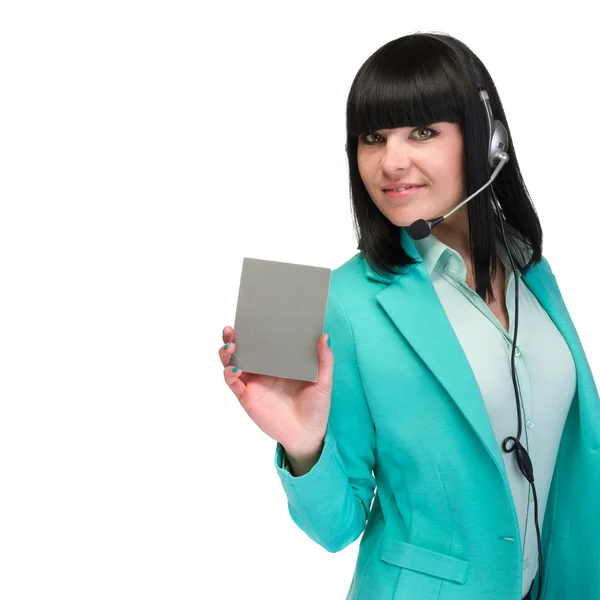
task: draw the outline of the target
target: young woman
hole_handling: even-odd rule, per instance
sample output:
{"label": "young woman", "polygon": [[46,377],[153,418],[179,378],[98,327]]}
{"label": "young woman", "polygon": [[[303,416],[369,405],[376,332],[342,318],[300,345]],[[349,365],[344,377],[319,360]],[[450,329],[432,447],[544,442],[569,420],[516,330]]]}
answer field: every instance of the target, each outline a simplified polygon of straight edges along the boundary
{"label": "young woman", "polygon": [[[411,34],[389,42],[367,59],[354,78],[347,103],[347,144],[351,194],[360,252],[332,272],[324,330],[317,347],[320,365],[316,384],[243,373],[228,366],[235,348],[233,328],[225,327],[220,355],[225,381],[252,419],[277,443],[275,462],[294,522],[310,537],[332,553],[362,537],[348,600],[518,600],[522,598],[597,600],[600,596],[600,399],[586,356],[547,260],[542,255],[542,227],[522,179],[500,98],[485,66],[465,44],[447,35]],[[426,233],[415,236],[413,222],[427,222]]]}

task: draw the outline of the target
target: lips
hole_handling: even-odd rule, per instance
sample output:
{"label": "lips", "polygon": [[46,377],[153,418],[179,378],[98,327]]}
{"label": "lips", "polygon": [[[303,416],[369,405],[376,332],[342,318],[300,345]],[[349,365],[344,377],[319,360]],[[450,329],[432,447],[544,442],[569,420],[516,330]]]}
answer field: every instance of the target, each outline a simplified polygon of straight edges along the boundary
{"label": "lips", "polygon": [[407,189],[415,187],[423,187],[423,185],[417,184],[402,184],[400,185],[389,186],[384,188],[383,187],[383,191],[390,191],[394,190],[396,191],[402,189],[402,188]]}
{"label": "lips", "polygon": [[407,198],[411,197],[419,192],[424,186],[418,185],[413,186],[409,186],[404,189],[401,189],[397,191],[393,188],[389,189],[384,189],[383,192],[387,198],[394,200],[403,200]]}

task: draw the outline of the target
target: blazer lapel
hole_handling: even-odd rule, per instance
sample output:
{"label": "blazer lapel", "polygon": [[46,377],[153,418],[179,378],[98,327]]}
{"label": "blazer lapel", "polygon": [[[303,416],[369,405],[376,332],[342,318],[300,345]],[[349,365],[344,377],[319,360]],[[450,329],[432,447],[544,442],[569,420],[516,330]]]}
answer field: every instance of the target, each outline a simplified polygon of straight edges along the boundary
{"label": "blazer lapel", "polygon": [[[446,390],[475,432],[499,470],[505,476],[504,463],[476,380],[467,358],[440,302],[425,265],[406,230],[401,227],[401,240],[406,252],[417,260],[418,264],[401,267],[399,275],[383,276],[378,274],[365,262],[367,277],[388,284],[375,298],[403,336]],[[589,370],[579,339],[562,300],[554,277],[543,265],[536,265],[523,278],[561,333],[572,351],[578,370],[585,367]]]}

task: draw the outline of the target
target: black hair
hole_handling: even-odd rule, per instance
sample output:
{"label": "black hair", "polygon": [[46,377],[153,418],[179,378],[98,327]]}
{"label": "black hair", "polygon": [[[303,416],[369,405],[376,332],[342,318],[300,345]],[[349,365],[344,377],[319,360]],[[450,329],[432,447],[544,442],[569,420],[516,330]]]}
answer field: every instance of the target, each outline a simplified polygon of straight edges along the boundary
{"label": "black hair", "polygon": [[[349,181],[353,215],[359,250],[374,270],[381,274],[395,274],[395,267],[417,262],[402,247],[399,228],[384,216],[370,198],[359,173],[357,161],[358,137],[382,129],[423,126],[442,121],[460,124],[463,137],[463,158],[466,198],[486,183],[493,171],[488,162],[488,135],[485,112],[476,84],[465,63],[469,56],[483,86],[487,91],[494,119],[502,121],[509,135],[509,160],[491,185],[479,194],[487,200],[475,198],[467,204],[471,248],[476,291],[482,299],[494,299],[490,275],[495,276],[497,261],[497,243],[506,250],[492,199],[494,193],[506,218],[504,223],[515,267],[524,273],[533,265],[541,262],[543,233],[537,214],[522,178],[505,114],[493,80],[482,62],[463,42],[444,34],[444,38],[463,49],[460,57],[444,42],[416,32],[390,41],[373,53],[360,68],[353,81],[348,97],[346,118],[347,136],[346,145],[349,167]],[[529,261],[513,247],[509,231],[528,247]]]}

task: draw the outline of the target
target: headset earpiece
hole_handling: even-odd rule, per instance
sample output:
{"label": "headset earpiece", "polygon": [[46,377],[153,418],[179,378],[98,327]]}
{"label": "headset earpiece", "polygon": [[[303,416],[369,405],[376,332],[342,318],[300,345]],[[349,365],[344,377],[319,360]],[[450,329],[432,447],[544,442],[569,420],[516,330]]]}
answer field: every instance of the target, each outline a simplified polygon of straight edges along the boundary
{"label": "headset earpiece", "polygon": [[498,120],[494,120],[494,129],[488,154],[490,167],[495,167],[497,163],[501,160],[501,154],[507,152],[508,148],[508,133],[503,123]]}

